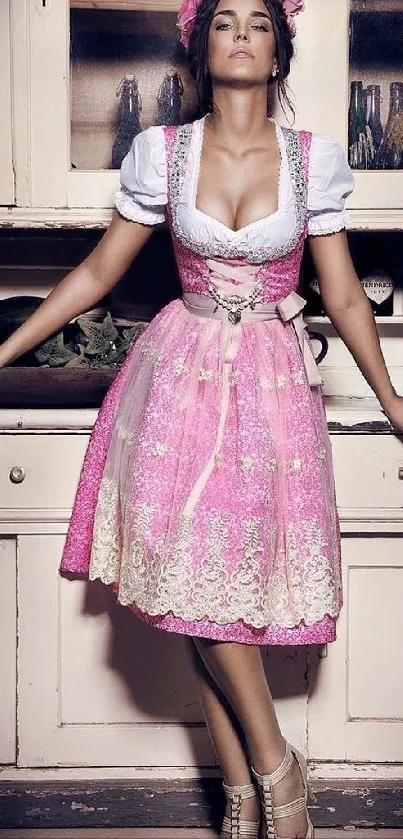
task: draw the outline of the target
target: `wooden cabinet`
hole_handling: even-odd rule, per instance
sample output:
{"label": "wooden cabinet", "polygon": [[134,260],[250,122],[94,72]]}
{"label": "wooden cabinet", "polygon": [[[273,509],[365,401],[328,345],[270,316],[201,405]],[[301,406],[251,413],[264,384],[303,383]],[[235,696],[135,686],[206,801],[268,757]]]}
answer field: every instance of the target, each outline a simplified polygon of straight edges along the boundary
{"label": "wooden cabinet", "polygon": [[[82,580],[68,580],[59,575],[60,558],[90,427],[80,429],[76,412],[77,429],[48,431],[31,422],[31,429],[16,431],[4,429],[0,437],[0,576],[0,666],[6,688],[0,697],[1,761],[19,767],[141,767],[152,775],[162,766],[174,772],[218,771],[199,705],[186,638],[148,627],[119,605],[107,587]],[[385,433],[357,433],[352,430],[331,434],[343,543],[343,575],[345,603],[337,624],[337,641],[326,646],[294,649],[265,649],[264,656],[280,723],[288,738],[307,753],[313,764],[321,767],[322,777],[331,776],[334,761],[346,766],[360,761],[378,765],[378,777],[382,777],[382,763],[398,764],[403,755],[401,697],[403,687],[399,647],[403,629],[400,605],[403,593],[403,442],[388,431],[384,423]],[[351,419],[352,427],[361,420],[359,409]]]}
{"label": "wooden cabinet", "polygon": [[[111,146],[117,129],[118,103],[116,93],[122,77],[128,73],[138,80],[142,106],[140,127],[145,128],[157,120],[156,103],[164,74],[178,71],[184,85],[180,120],[190,119],[195,103],[195,93],[186,65],[184,52],[177,49],[176,14],[179,4],[176,0],[63,0],[59,2],[28,0],[1,0],[2,38],[6,38],[11,10],[12,53],[20,59],[12,65],[6,60],[7,73],[2,76],[0,93],[3,113],[10,114],[9,74],[12,76],[17,206],[12,212],[0,211],[0,220],[6,218],[15,225],[66,224],[105,226],[110,218],[113,194],[118,180],[117,171],[110,169]],[[386,87],[392,78],[401,78],[401,60],[390,50],[382,53],[382,39],[377,43],[370,60],[364,54],[358,63],[350,43],[352,22],[360,14],[362,20],[375,15],[382,29],[385,14],[394,14],[397,44],[403,15],[400,0],[331,0],[311,0],[297,19],[298,32],[289,84],[296,111],[296,127],[333,134],[348,151],[349,82],[357,76],[367,83],[382,80]],[[348,203],[351,226],[357,229],[403,228],[403,171],[355,171],[356,188]],[[281,123],[288,121],[278,104],[274,113]],[[4,192],[6,203],[14,203],[10,184]],[[91,45],[91,34],[96,36],[96,46]]]}

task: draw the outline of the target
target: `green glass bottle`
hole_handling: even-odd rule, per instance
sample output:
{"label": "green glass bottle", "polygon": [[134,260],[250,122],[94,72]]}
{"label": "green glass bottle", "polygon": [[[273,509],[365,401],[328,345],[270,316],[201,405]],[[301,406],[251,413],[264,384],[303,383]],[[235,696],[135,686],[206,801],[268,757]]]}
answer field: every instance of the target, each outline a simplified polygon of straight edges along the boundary
{"label": "green glass bottle", "polygon": [[366,119],[366,108],[364,104],[364,94],[362,81],[352,81],[350,89],[349,122],[349,136],[348,140],[349,154],[349,163],[352,169],[370,169],[375,167],[375,161],[376,153],[371,130]]}
{"label": "green glass bottle", "polygon": [[383,141],[379,153],[379,168],[384,169],[403,169],[403,83],[397,82],[390,83],[390,104],[388,121],[385,127]]}

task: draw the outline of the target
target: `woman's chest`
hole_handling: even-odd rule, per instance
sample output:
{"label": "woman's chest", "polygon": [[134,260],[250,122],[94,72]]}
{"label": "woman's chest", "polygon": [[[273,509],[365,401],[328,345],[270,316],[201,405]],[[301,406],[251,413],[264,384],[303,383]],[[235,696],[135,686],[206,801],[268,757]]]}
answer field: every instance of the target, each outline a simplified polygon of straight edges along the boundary
{"label": "woman's chest", "polygon": [[195,207],[208,216],[221,223],[235,233],[262,219],[266,219],[279,210],[279,186],[282,157],[277,146],[272,143],[267,150],[264,146],[249,149],[245,152],[235,153],[224,146],[203,148],[199,156],[199,166],[196,160],[193,170],[195,176],[199,172],[194,184]]}
{"label": "woman's chest", "polygon": [[[283,136],[279,134],[279,144],[281,156],[277,174],[277,191],[274,210],[234,229],[230,225],[218,218],[218,205],[213,205],[220,193],[220,185],[203,196],[205,209],[201,210],[198,205],[198,190],[200,166],[200,155],[202,139],[200,120],[180,127],[168,161],[169,185],[168,195],[171,212],[173,231],[183,244],[203,256],[245,257],[255,262],[278,258],[286,254],[296,246],[303,231],[306,214],[306,184],[303,168],[303,160],[296,132],[291,132],[288,137],[289,149]],[[236,181],[236,172],[232,177]]]}

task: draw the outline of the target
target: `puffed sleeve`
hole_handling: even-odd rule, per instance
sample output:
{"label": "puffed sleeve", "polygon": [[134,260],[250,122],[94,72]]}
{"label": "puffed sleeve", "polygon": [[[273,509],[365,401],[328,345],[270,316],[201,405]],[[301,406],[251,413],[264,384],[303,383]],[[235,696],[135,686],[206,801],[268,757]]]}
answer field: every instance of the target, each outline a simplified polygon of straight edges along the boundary
{"label": "puffed sleeve", "polygon": [[167,199],[167,192],[165,146],[163,126],[151,126],[138,134],[134,139],[130,150],[122,162],[120,172],[120,186],[115,195],[115,205],[120,214],[130,220],[152,225],[164,222]]}
{"label": "puffed sleeve", "polygon": [[339,231],[348,225],[348,217],[345,207],[345,200],[352,193],[354,186],[354,180],[353,175],[342,147],[332,136],[324,134],[312,134],[310,154],[307,204],[308,220],[308,235],[322,235]]}

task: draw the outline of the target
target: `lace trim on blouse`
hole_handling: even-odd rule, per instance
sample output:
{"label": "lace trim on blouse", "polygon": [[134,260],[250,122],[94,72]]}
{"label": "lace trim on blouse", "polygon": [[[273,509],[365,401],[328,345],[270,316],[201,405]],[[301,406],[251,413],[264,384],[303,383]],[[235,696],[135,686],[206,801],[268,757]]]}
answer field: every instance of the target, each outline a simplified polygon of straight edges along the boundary
{"label": "lace trim on blouse", "polygon": [[298,132],[281,126],[285,139],[286,151],[289,163],[291,182],[294,190],[296,221],[292,235],[284,242],[280,244],[269,244],[259,245],[258,241],[252,245],[242,240],[230,239],[224,242],[199,242],[188,237],[186,233],[181,227],[178,216],[178,208],[193,129],[193,123],[188,123],[178,127],[174,141],[171,163],[168,169],[168,206],[171,217],[172,226],[176,235],[184,246],[194,251],[203,257],[221,256],[226,258],[247,256],[250,263],[258,263],[281,258],[293,250],[303,233],[306,220],[307,200],[307,184],[305,178],[300,140]]}
{"label": "lace trim on blouse", "polygon": [[115,192],[114,202],[117,210],[122,216],[129,220],[138,222],[143,224],[152,225],[165,221],[165,212],[160,210],[158,207],[147,206],[143,208],[138,201],[134,199],[133,194],[126,187],[122,186]]}
{"label": "lace trim on blouse", "polygon": [[339,232],[345,228],[347,228],[349,223],[349,216],[346,210],[329,213],[323,213],[317,216],[311,216],[308,225],[308,235],[312,236],[329,234]]}

